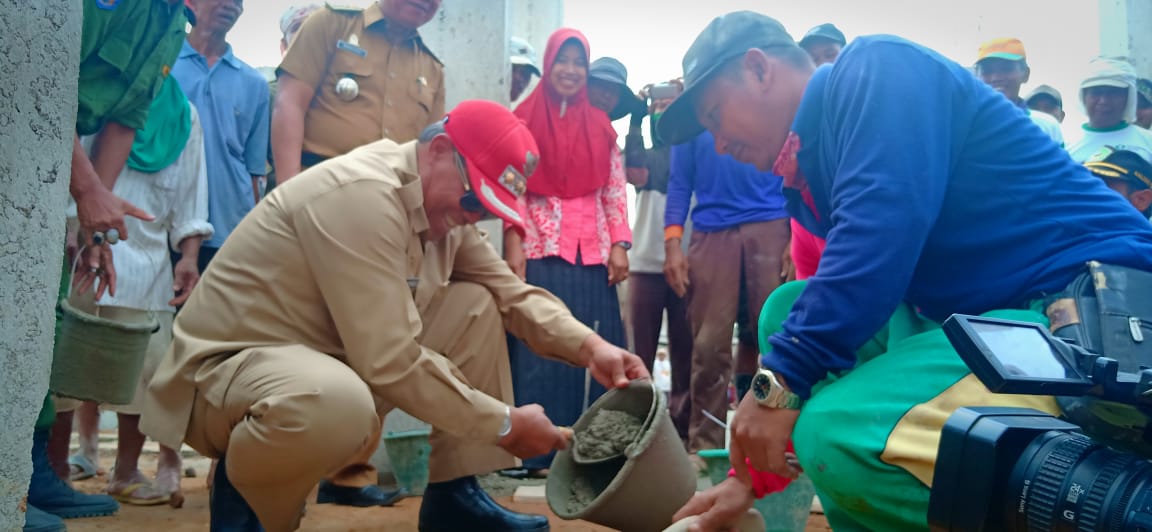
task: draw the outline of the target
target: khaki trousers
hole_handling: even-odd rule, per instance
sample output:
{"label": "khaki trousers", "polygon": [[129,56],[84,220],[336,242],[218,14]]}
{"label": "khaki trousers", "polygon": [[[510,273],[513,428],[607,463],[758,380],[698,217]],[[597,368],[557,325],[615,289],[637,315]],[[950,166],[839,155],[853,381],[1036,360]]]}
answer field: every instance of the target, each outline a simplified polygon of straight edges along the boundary
{"label": "khaki trousers", "polygon": [[[372,395],[367,384],[338,358],[298,345],[250,348],[238,354],[247,358],[237,371],[219,408],[197,396],[185,442],[207,456],[227,455],[227,475],[269,532],[296,530],[306,498],[318,481],[350,466],[363,468],[380,441],[381,419],[394,406]],[[419,342],[451,359],[472,386],[511,405],[513,399],[509,362],[502,319],[487,288],[471,283],[452,283],[422,317],[425,328]],[[516,459],[495,445],[461,440],[433,428],[431,437],[430,482],[439,482],[516,466]]]}
{"label": "khaki trousers", "polygon": [[687,309],[692,329],[693,345],[689,399],[684,407],[689,409],[688,442],[690,451],[723,448],[725,441],[724,429],[707,418],[702,411],[706,410],[718,419],[725,419],[728,409],[727,391],[733,370],[733,329],[737,320],[741,290],[746,291],[748,322],[743,325],[752,338],[756,338],[755,332],[762,306],[769,295],[780,283],[781,264],[784,251],[790,240],[789,220],[785,218],[766,222],[747,223],[725,231],[707,233],[698,231],[693,233],[687,256],[690,283],[687,295]]}

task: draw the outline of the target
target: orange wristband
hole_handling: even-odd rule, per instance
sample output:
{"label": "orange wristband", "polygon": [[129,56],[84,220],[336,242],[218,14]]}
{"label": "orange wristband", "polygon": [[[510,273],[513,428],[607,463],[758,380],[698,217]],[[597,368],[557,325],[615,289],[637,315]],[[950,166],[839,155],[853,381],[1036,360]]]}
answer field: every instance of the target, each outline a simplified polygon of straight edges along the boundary
{"label": "orange wristband", "polygon": [[671,239],[677,238],[682,238],[683,234],[683,225],[669,225],[664,228],[664,240],[667,241]]}

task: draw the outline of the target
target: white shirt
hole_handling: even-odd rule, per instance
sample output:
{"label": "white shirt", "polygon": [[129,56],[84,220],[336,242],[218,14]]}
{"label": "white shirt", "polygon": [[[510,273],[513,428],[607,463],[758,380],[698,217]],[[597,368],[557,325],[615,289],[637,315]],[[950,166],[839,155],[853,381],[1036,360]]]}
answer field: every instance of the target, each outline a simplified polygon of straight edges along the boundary
{"label": "white shirt", "polygon": [[1043,131],[1056,142],[1059,147],[1065,147],[1065,143],[1059,122],[1053,117],[1045,113],[1028,109],[1026,111],[1033,122]]}
{"label": "white shirt", "polygon": [[1070,155],[1074,161],[1082,164],[1103,147],[1109,147],[1119,150],[1127,150],[1137,153],[1147,161],[1152,162],[1152,132],[1131,124],[1127,124],[1123,127],[1118,129],[1106,131],[1093,130],[1084,125],[1084,136],[1068,148]]}
{"label": "white shirt", "polygon": [[[197,112],[192,108],[192,128],[184,150],[175,162],[157,173],[145,173],[125,166],[112,188],[114,194],[153,215],[155,220],[148,222],[129,216],[124,217],[129,238],[116,244],[113,250],[113,262],[117,275],[116,296],[105,295],[97,304],[151,311],[175,311],[167,302],[174,296],[172,267],[168,250],[170,241],[173,250],[178,251],[179,242],[191,236],[210,237],[214,229],[208,222],[207,184],[203,134]],[[90,153],[95,135],[80,139],[84,149]],[[75,217],[75,203],[69,203],[70,217]]]}

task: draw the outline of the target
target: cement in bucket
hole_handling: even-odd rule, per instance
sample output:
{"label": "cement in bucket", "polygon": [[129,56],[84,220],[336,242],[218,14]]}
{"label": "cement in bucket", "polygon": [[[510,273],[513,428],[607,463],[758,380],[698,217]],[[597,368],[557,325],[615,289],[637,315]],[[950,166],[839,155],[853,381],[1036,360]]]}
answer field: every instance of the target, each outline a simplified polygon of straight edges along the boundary
{"label": "cement in bucket", "polygon": [[[546,497],[551,510],[561,519],[581,519],[627,532],[661,531],[671,525],[674,513],[694,495],[696,488],[696,473],[672,423],[663,394],[656,390],[648,380],[632,381],[627,388],[611,390],[600,397],[572,427],[578,434],[600,410],[620,410],[645,420],[640,436],[626,451],[624,456],[601,463],[584,465],[576,463],[570,450],[558,451],[552,463],[547,483]],[[597,494],[588,504],[575,504],[572,497],[574,485]]]}
{"label": "cement in bucket", "polygon": [[66,298],[60,301],[61,320],[60,331],[54,350],[50,387],[52,391],[63,396],[112,404],[130,404],[137,388],[151,335],[158,329],[158,323],[154,316],[147,323],[123,323],[87,313],[71,305]]}

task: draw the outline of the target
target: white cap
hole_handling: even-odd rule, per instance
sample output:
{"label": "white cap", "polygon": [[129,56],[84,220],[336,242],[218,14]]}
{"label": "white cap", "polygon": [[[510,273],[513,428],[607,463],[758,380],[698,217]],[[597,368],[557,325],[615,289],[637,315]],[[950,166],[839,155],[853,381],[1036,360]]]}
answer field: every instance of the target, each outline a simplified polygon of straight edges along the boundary
{"label": "white cap", "polygon": [[513,65],[525,65],[530,67],[535,73],[538,76],[542,75],[540,70],[536,64],[536,54],[534,49],[528,42],[521,38],[513,36],[510,40],[509,48],[510,52],[510,60]]}

